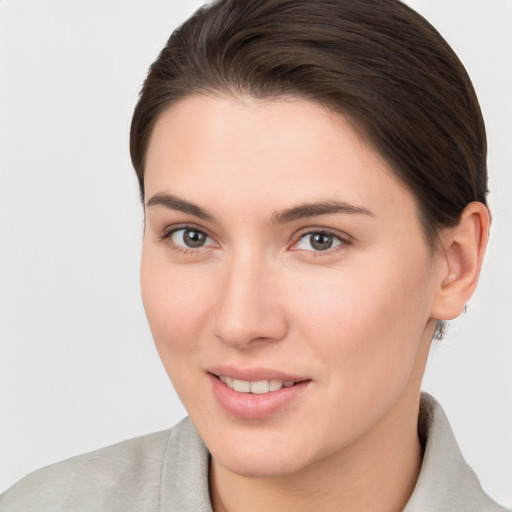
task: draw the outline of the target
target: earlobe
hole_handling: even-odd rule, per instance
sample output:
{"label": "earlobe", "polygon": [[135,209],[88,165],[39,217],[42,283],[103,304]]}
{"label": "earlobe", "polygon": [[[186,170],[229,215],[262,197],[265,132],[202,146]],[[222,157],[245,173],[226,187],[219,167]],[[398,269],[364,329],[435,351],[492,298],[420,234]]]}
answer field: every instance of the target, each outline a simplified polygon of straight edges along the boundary
{"label": "earlobe", "polygon": [[450,320],[459,316],[476,288],[487,243],[490,224],[490,215],[486,206],[479,202],[472,202],[465,209],[458,224],[452,228],[448,228],[443,235],[443,253],[437,290],[433,306],[432,317],[438,320]]}

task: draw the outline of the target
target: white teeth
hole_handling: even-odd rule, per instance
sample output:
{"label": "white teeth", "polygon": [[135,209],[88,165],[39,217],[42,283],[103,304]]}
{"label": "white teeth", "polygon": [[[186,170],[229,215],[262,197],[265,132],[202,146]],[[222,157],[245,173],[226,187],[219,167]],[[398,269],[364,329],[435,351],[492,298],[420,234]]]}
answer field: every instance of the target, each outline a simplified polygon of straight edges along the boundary
{"label": "white teeth", "polygon": [[238,392],[258,394],[264,394],[272,391],[276,391],[284,387],[290,387],[294,385],[296,381],[282,381],[274,379],[270,380],[250,381],[246,381],[232,378],[227,376],[219,375],[219,379],[230,388]]}
{"label": "white teeth", "polygon": [[274,379],[269,381],[269,390],[271,391],[275,391],[281,389],[282,385],[283,385],[282,381],[276,380]]}
{"label": "white teeth", "polygon": [[269,381],[265,380],[260,380],[262,381],[255,381],[250,383],[250,389],[251,393],[257,394],[261,394],[268,393],[269,391]]}
{"label": "white teeth", "polygon": [[228,387],[233,388],[234,379],[230,377],[220,375],[219,378],[222,382],[226,384]]}
{"label": "white teeth", "polygon": [[236,379],[234,379],[233,386],[234,391],[249,393],[250,391],[250,387],[251,383],[249,381],[245,381]]}

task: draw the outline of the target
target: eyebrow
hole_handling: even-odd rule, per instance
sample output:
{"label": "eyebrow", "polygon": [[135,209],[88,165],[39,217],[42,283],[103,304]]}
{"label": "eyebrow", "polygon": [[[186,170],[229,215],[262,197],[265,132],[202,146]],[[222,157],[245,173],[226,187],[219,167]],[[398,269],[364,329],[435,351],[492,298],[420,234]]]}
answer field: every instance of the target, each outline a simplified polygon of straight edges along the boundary
{"label": "eyebrow", "polygon": [[[344,201],[333,200],[319,202],[305,203],[273,213],[271,219],[271,224],[282,224],[298,220],[339,213],[365,215],[374,217],[374,215],[371,211],[363,207],[352,205]],[[152,196],[146,203],[146,207],[157,206],[162,206],[169,209],[178,211],[195,216],[203,220],[214,221],[215,217],[200,206],[171,194],[160,192]]]}
{"label": "eyebrow", "polygon": [[213,216],[205,210],[197,205],[173,195],[165,193],[156,193],[147,201],[146,206],[149,207],[158,205],[169,209],[178,211],[195,216],[201,219],[210,221],[215,220]]}
{"label": "eyebrow", "polygon": [[318,216],[341,213],[350,214],[360,214],[374,217],[374,215],[371,211],[363,207],[352,205],[344,201],[332,200],[320,202],[307,203],[286,209],[280,212],[275,212],[272,216],[272,223],[276,224],[280,224],[302,219],[311,218]]}

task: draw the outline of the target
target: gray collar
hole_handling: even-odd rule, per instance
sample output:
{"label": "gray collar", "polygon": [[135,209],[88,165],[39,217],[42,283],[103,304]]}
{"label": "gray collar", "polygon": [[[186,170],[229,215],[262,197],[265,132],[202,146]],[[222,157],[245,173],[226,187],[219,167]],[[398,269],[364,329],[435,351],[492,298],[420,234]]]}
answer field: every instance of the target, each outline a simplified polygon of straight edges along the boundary
{"label": "gray collar", "polygon": [[[422,392],[418,429],[425,447],[424,456],[419,478],[412,495],[403,512],[497,512],[507,510],[497,505],[484,493],[475,474],[466,463],[460,451],[446,416],[440,405],[428,394]],[[189,419],[187,418],[171,430],[164,460],[161,485],[161,511],[202,512],[212,512],[209,496],[208,479],[209,453]]]}
{"label": "gray collar", "polygon": [[422,393],[418,428],[420,435],[423,439],[425,448],[421,471],[415,488],[403,512],[423,512],[427,511],[446,512],[495,512],[507,510],[498,505],[488,497],[482,489],[477,476],[465,461],[456,441],[448,420],[440,404],[431,396],[426,393]]}

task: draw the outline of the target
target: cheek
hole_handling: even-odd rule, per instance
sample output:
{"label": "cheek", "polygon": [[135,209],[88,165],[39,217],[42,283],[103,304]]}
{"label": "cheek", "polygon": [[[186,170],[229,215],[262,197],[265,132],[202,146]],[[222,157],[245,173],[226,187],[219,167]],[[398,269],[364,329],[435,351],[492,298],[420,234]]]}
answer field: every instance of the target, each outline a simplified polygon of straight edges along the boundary
{"label": "cheek", "polygon": [[407,259],[380,255],[362,264],[333,269],[319,284],[318,280],[304,280],[294,297],[296,311],[301,312],[296,317],[304,338],[314,340],[316,355],[322,357],[332,371],[327,374],[339,385],[339,380],[344,379],[344,385],[351,388],[355,385],[363,388],[377,381],[392,378],[405,379],[412,369],[420,342],[429,317],[429,292],[430,282],[428,262],[423,254],[418,254]]}
{"label": "cheek", "polygon": [[[201,332],[205,328],[208,305],[212,294],[212,290],[206,275],[202,275],[195,265],[176,266],[161,260],[149,250],[143,250],[141,266],[141,291],[145,310],[153,337],[159,354],[166,369],[170,376],[173,372],[172,365],[176,365],[177,357],[185,357],[193,353],[198,348]],[[194,267],[194,272],[189,271]]]}
{"label": "cheek", "polygon": [[195,405],[201,411],[206,405],[205,398],[197,395],[198,363],[207,322],[210,300],[214,295],[211,280],[195,265],[172,265],[158,254],[143,250],[141,266],[141,287],[142,297],[148,321],[157,350],[167,374],[183,404],[187,407]]}

